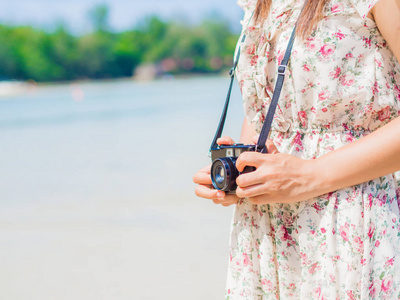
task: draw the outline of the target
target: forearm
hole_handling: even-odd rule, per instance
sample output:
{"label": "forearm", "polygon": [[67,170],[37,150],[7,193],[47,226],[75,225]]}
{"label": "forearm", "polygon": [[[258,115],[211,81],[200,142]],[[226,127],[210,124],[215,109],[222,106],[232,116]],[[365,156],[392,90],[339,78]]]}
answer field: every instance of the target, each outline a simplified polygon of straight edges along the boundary
{"label": "forearm", "polygon": [[359,140],[334,151],[315,160],[313,168],[314,172],[318,173],[318,181],[321,194],[362,183],[394,172],[400,170],[400,117],[397,118],[378,130]]}
{"label": "forearm", "polygon": [[243,122],[240,140],[240,143],[247,144],[252,144],[253,142],[253,137],[258,133],[256,133],[254,124],[249,124],[246,118],[245,117]]}

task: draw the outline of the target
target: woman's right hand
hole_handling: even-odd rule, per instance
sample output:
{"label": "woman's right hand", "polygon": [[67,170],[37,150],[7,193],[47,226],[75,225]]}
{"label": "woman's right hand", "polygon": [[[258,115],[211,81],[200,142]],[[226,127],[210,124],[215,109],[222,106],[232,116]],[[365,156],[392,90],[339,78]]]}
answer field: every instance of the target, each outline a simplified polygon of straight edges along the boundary
{"label": "woman's right hand", "polygon": [[[220,204],[226,207],[232,205],[237,204],[240,198],[235,195],[228,194],[228,196],[225,192],[214,189],[212,185],[211,177],[210,173],[211,169],[211,164],[199,170],[194,176],[193,180],[197,185],[195,191],[196,195],[202,198],[213,200],[214,204]],[[224,144],[225,145],[233,145],[234,141],[229,137],[222,137],[216,142],[220,145]]]}

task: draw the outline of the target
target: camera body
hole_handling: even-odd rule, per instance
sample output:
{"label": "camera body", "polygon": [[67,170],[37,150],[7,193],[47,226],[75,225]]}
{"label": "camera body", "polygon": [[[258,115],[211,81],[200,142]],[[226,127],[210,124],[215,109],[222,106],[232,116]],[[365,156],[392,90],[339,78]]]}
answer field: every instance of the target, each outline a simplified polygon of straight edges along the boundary
{"label": "camera body", "polygon": [[220,145],[216,147],[211,148],[211,160],[212,158],[211,175],[212,183],[215,189],[223,191],[227,194],[234,194],[237,187],[236,178],[241,174],[250,172],[255,171],[254,167],[246,166],[243,172],[239,172],[236,167],[236,161],[240,154],[247,151],[257,152],[258,150],[257,145],[233,144],[235,145]]}

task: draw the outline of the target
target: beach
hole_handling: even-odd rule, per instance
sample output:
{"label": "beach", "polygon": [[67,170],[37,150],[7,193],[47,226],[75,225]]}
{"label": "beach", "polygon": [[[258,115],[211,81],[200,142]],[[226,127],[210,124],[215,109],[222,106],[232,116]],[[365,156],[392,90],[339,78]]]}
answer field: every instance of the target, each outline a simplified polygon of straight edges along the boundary
{"label": "beach", "polygon": [[[0,167],[0,244],[0,299],[223,299],[229,248],[229,231],[233,208],[225,208],[194,196],[193,173],[210,162],[207,153],[218,123],[230,78],[212,76],[137,82],[127,80],[79,83],[42,86],[15,96],[0,98]],[[238,139],[243,116],[239,88],[235,86],[225,133]]]}

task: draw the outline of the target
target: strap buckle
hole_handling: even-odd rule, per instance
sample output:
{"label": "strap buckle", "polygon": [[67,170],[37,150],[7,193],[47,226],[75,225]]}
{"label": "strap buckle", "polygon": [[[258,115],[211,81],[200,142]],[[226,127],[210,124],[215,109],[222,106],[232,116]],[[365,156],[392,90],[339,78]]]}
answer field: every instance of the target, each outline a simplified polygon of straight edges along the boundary
{"label": "strap buckle", "polygon": [[234,77],[235,68],[231,68],[230,72],[229,73],[230,77]]}
{"label": "strap buckle", "polygon": [[285,65],[280,65],[278,68],[278,75],[282,75],[284,76],[286,72],[287,66]]}

